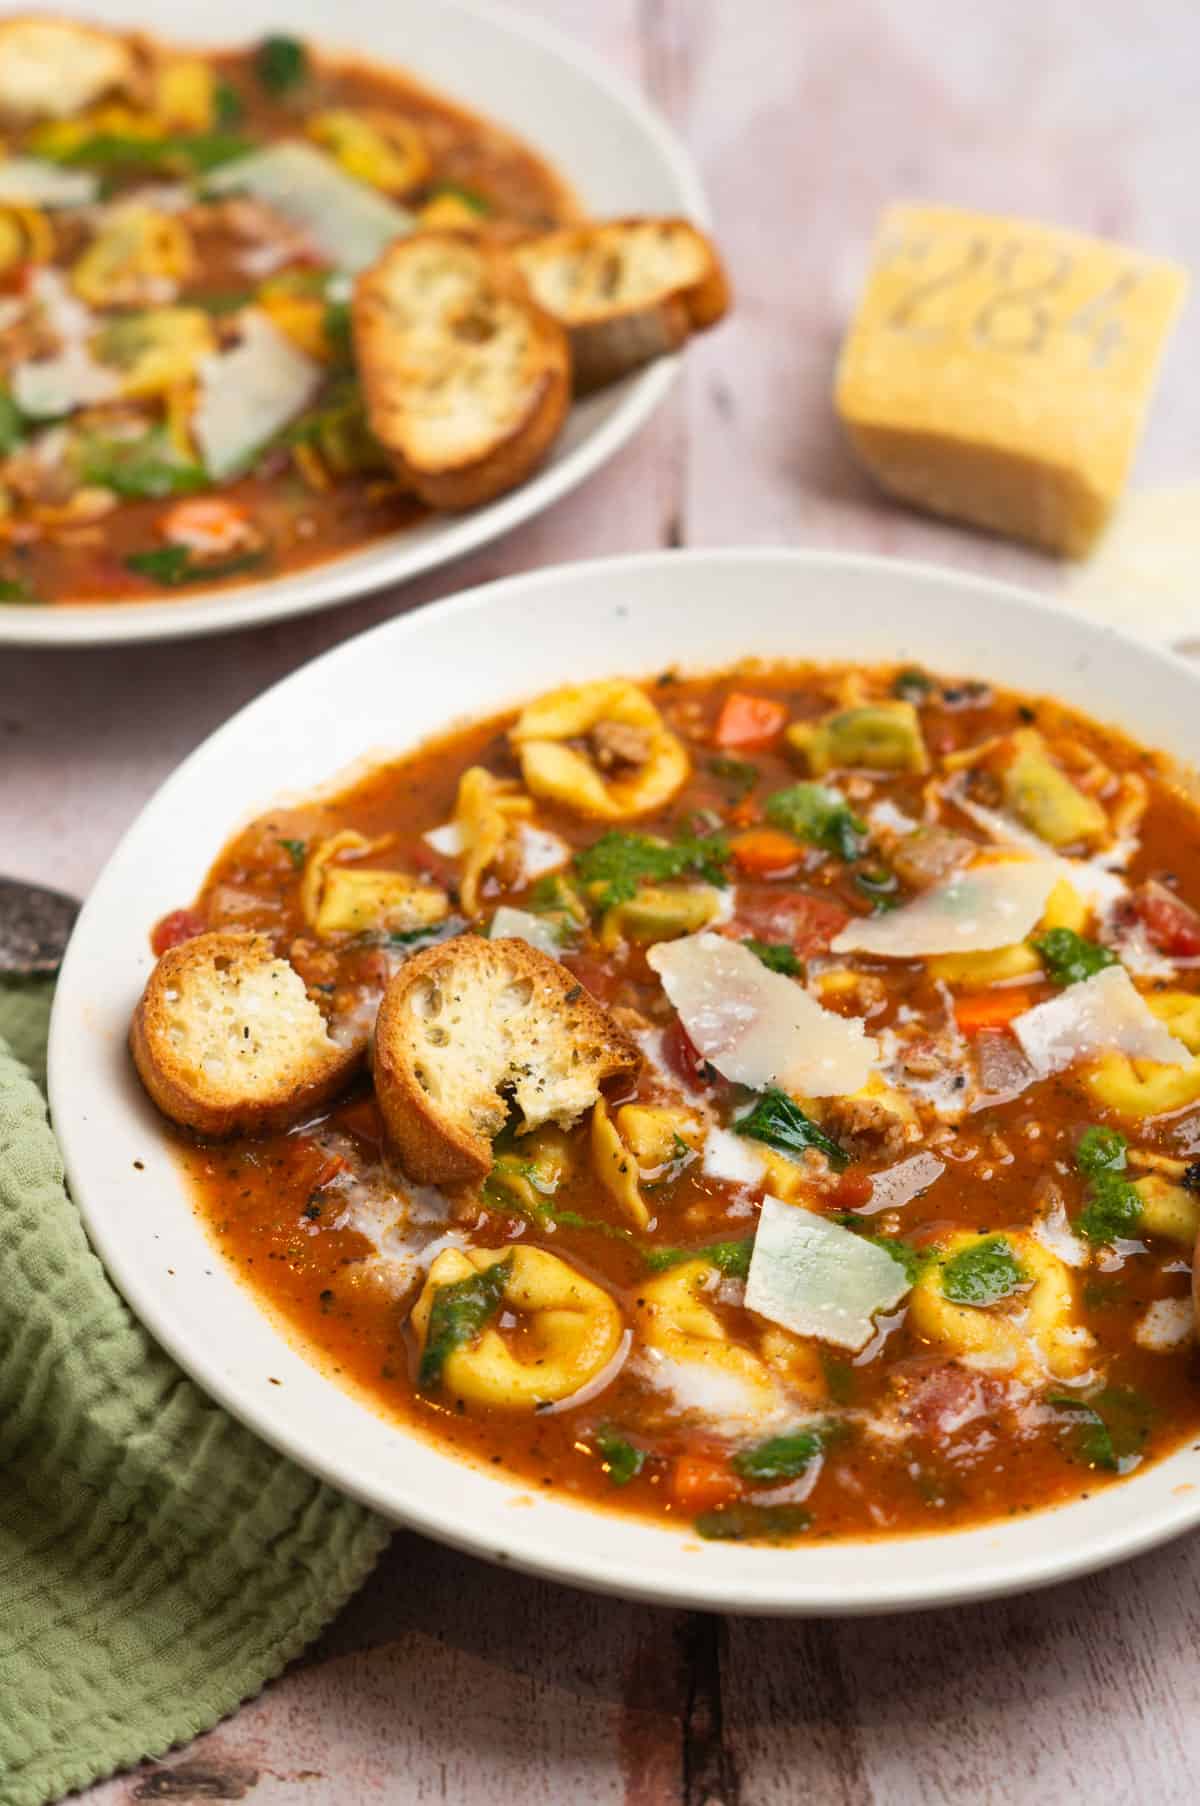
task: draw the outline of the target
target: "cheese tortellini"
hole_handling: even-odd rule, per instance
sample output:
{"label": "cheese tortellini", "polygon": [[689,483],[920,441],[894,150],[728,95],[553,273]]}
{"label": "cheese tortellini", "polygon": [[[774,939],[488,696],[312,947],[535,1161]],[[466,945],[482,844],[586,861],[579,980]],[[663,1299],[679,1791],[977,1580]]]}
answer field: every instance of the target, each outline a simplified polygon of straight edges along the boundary
{"label": "cheese tortellini", "polygon": [[[1146,1119],[1180,1110],[1200,1099],[1200,1057],[1185,1066],[1169,1065],[1111,1052],[1081,1074],[1081,1083],[1095,1102],[1127,1119]],[[1194,1055],[1200,1055],[1200,996],[1174,991],[1148,992],[1143,999],[1149,1008]]]}
{"label": "cheese tortellini", "polygon": [[320,939],[339,933],[363,933],[369,931],[409,932],[434,925],[448,915],[449,904],[445,892],[408,874],[334,863],[347,854],[359,857],[379,850],[387,842],[368,839],[354,830],[344,830],[320,842],[306,861],[299,894],[304,917]]}
{"label": "cheese tortellini", "polygon": [[[934,979],[973,989],[980,989],[1018,978],[1042,974],[1042,960],[1028,940],[990,951],[935,956],[928,961],[928,971]],[[1089,906],[1068,881],[1060,880],[1050,892],[1038,929],[1040,934],[1057,929],[1069,929],[1081,935],[1088,926]]]}
{"label": "cheese tortellini", "polygon": [[170,396],[171,392],[190,383],[201,360],[214,350],[216,344],[211,321],[201,309],[184,306],[165,306],[112,316],[97,334],[92,346],[98,360],[116,373],[122,396],[130,401]]}
{"label": "cheese tortellini", "polygon": [[716,1385],[704,1389],[719,1398],[725,1391],[743,1407],[767,1413],[778,1401],[777,1389],[769,1368],[750,1350],[731,1341],[721,1321],[705,1299],[717,1276],[707,1262],[699,1259],[683,1263],[642,1287],[638,1298],[643,1312],[641,1327],[644,1344],[672,1361],[699,1368]]}
{"label": "cheese tortellini", "polygon": [[514,781],[499,779],[482,766],[472,766],[464,772],[459,782],[453,820],[461,838],[462,861],[460,897],[464,913],[473,919],[480,913],[482,879],[506,850],[515,827],[533,814],[533,804]]}
{"label": "cheese tortellini", "polygon": [[416,124],[397,115],[336,108],[317,114],[307,124],[308,135],[332,155],[346,172],[360,181],[391,195],[404,195],[428,180],[433,166],[424,136]]}
{"label": "cheese tortellini", "polygon": [[525,707],[510,732],[529,791],[592,819],[620,820],[648,813],[665,805],[688,778],[691,763],[682,742],[668,730],[657,709],[640,687],[623,680],[606,680],[558,689]]}
{"label": "cheese tortellini", "polygon": [[441,1369],[447,1391],[472,1403],[508,1410],[528,1410],[568,1398],[599,1376],[617,1354],[625,1331],[622,1314],[612,1296],[560,1258],[537,1248],[517,1246],[498,1249],[445,1249],[434,1259],[410,1320],[423,1349],[436,1291],[504,1261],[512,1262],[501,1300],[501,1314],[512,1312],[520,1318],[520,1336],[511,1342],[496,1324],[486,1326],[475,1340],[448,1353]]}
{"label": "cheese tortellini", "polygon": [[[1059,1380],[1079,1379],[1091,1366],[1095,1341],[1078,1321],[1075,1282],[1069,1267],[1025,1230],[1010,1230],[999,1236],[962,1231],[948,1235],[937,1245],[937,1256],[920,1275],[909,1297],[909,1319],[913,1329],[983,1370],[1035,1383],[1047,1373]],[[992,1244],[1004,1244],[1021,1277],[1016,1289],[990,1303],[957,1302],[945,1294],[944,1285],[947,1263]]]}
{"label": "cheese tortellini", "polygon": [[85,302],[97,307],[136,306],[172,300],[178,286],[195,274],[195,255],[187,227],[176,217],[135,201],[114,210],[105,226],[76,261],[70,278],[75,291]]}
{"label": "cheese tortellini", "polygon": [[642,1193],[642,1181],[652,1183],[666,1173],[674,1163],[693,1154],[699,1135],[697,1123],[689,1114],[671,1108],[632,1104],[622,1106],[613,1118],[602,1098],[594,1106],[591,1125],[591,1147],[594,1172],[608,1194],[637,1228],[646,1228],[651,1214]]}
{"label": "cheese tortellini", "polygon": [[765,1325],[755,1349],[733,1342],[709,1301],[719,1276],[705,1260],[699,1259],[682,1263],[640,1288],[641,1338],[649,1351],[674,1365],[681,1402],[703,1415],[725,1420],[770,1421],[788,1399],[813,1404],[825,1401],[827,1388],[817,1345],[774,1325]]}

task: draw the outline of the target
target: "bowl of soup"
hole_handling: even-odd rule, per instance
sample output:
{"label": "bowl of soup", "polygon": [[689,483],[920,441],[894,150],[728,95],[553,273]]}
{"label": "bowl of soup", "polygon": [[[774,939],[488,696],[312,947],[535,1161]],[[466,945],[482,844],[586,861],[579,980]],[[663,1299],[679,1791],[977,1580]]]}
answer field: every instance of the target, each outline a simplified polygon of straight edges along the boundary
{"label": "bowl of soup", "polygon": [[[86,906],[63,972],[50,1049],[53,1114],[89,1234],[132,1307],[202,1385],[280,1448],[390,1516],[465,1547],[587,1586],[732,1610],[854,1612],[982,1596],[1080,1573],[1188,1527],[1198,1514],[1192,1252],[1200,1210],[1200,865],[1196,864],[1194,677],[1186,665],[1015,591],[916,566],[814,553],[657,555],[544,572],[478,590],[348,643],[259,699],[181,766],[130,832]],[[320,1092],[274,1088],[270,1016],[240,973],[249,954],[309,1014],[331,1077]],[[129,1025],[163,1007],[172,1090]],[[226,1065],[226,1024],[254,1051]]]}

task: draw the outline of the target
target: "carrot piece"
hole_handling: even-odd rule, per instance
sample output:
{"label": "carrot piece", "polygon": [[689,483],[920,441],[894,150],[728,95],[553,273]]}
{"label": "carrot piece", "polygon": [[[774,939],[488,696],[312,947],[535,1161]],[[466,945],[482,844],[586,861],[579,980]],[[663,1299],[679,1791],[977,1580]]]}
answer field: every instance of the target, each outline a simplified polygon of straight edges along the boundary
{"label": "carrot piece", "polygon": [[970,1035],[986,1029],[1003,1029],[1036,1001],[1035,995],[1026,988],[994,989],[956,998],[954,1007],[957,1024],[963,1034]]}
{"label": "carrot piece", "polygon": [[765,743],[775,738],[784,728],[788,719],[788,711],[785,705],[775,700],[739,692],[731,692],[724,701],[714,732],[715,745],[725,748],[742,747]]}
{"label": "carrot piece", "polygon": [[198,496],[183,500],[173,505],[163,517],[160,527],[164,536],[171,544],[181,544],[201,555],[226,555],[257,544],[259,537],[250,524],[248,508],[223,496]]}
{"label": "carrot piece", "polygon": [[769,827],[760,827],[738,834],[730,843],[735,862],[744,871],[755,876],[769,876],[792,870],[801,862],[802,850],[794,838],[781,830]]}
{"label": "carrot piece", "polygon": [[672,1499],[682,1513],[693,1516],[719,1507],[742,1495],[742,1483],[726,1462],[701,1455],[684,1455],[676,1458],[672,1465],[670,1481]]}

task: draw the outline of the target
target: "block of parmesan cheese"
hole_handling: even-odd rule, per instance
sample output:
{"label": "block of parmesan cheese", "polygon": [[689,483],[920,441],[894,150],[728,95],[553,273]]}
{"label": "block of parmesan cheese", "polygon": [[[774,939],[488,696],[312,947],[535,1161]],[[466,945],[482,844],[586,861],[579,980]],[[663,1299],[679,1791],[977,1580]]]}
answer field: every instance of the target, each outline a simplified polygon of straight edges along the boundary
{"label": "block of parmesan cheese", "polygon": [[1188,284],[1182,269],[1111,243],[1042,225],[945,207],[896,204],[881,220],[870,275],[841,353],[836,382],[836,408],[859,458],[884,488],[919,507],[1074,557],[1086,554],[1120,497],[1145,416],[1162,351]]}

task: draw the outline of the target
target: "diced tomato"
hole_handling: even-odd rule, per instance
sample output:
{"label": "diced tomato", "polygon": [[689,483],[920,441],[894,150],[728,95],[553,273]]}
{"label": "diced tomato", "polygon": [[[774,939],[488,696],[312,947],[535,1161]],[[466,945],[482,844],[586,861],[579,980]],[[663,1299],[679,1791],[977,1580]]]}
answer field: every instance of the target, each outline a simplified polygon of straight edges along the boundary
{"label": "diced tomato", "polygon": [[671,1466],[670,1487],[673,1502],[682,1513],[693,1517],[731,1502],[740,1496],[743,1490],[742,1483],[726,1461],[696,1454],[676,1457]]}
{"label": "diced tomato", "polygon": [[861,1168],[851,1168],[840,1176],[836,1185],[829,1194],[832,1202],[840,1209],[856,1209],[869,1201],[873,1191],[873,1181],[871,1175]]}
{"label": "diced tomato", "polygon": [[780,876],[795,870],[802,857],[802,848],[789,834],[771,827],[757,827],[736,835],[731,843],[733,858],[741,870],[758,877]]}
{"label": "diced tomato", "polygon": [[665,1064],[689,1086],[697,1085],[705,1061],[691,1040],[677,1015],[663,1033],[662,1056]]}
{"label": "diced tomato", "polygon": [[795,889],[782,889],[775,885],[750,883],[739,886],[735,916],[727,931],[737,938],[754,938],[767,942],[788,944],[801,958],[826,951],[831,940],[850,918],[850,912],[834,900]]}
{"label": "diced tomato", "polygon": [[1150,939],[1159,950],[1171,957],[1190,957],[1200,953],[1200,914],[1158,881],[1150,881],[1139,888],[1132,900],[1133,911],[1144,926]]}
{"label": "diced tomato", "polygon": [[786,706],[776,700],[732,691],[725,699],[714,732],[714,743],[721,748],[739,748],[766,744],[778,736],[787,724],[788,712]]}
{"label": "diced tomato", "polygon": [[956,998],[954,1006],[955,1018],[959,1029],[965,1035],[974,1035],[986,1029],[1003,1029],[1037,1001],[1036,994],[1023,987],[993,989]]}
{"label": "diced tomato", "polygon": [[167,914],[156,925],[151,934],[151,949],[157,957],[169,950],[207,931],[207,924],[204,918],[197,910],[190,908],[181,908]]}

